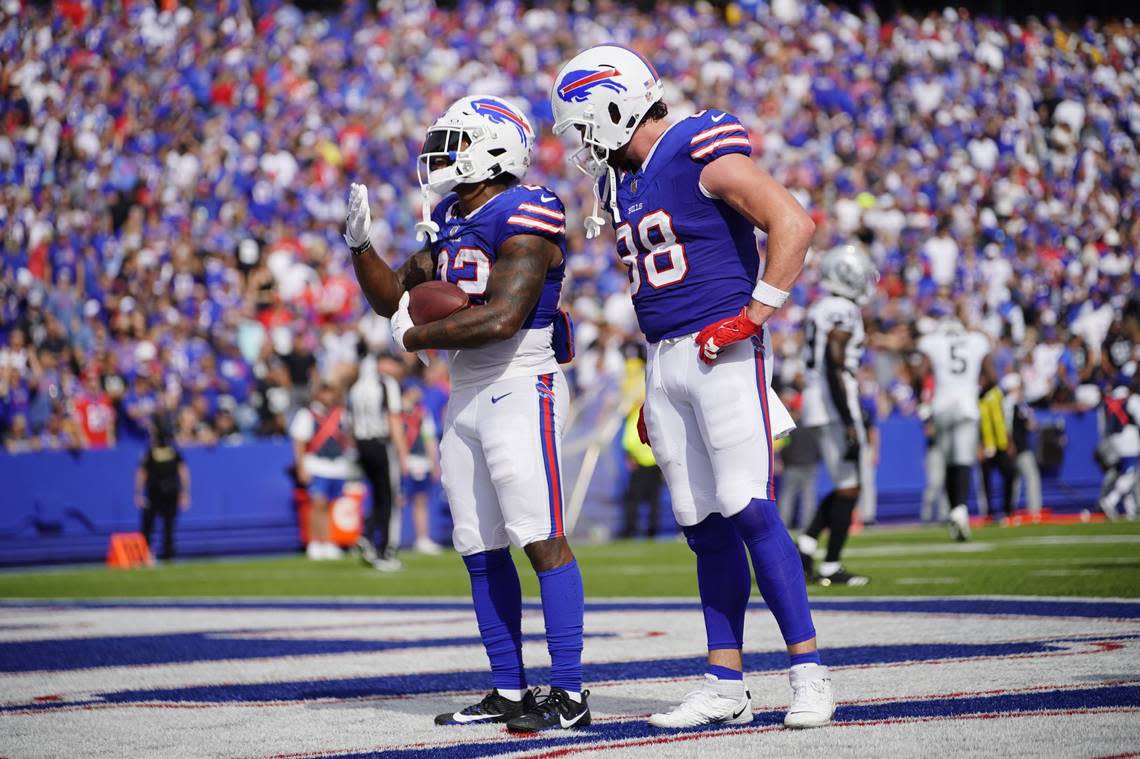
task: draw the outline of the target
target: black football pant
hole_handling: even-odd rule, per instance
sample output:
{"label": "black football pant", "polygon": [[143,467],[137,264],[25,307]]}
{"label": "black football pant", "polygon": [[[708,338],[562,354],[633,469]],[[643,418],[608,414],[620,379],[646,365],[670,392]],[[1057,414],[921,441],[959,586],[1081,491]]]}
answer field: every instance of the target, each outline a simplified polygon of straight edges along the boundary
{"label": "black football pant", "polygon": [[645,535],[651,539],[656,536],[659,517],[660,493],[662,482],[662,474],[660,468],[656,466],[647,467],[638,465],[632,470],[623,499],[623,509],[624,513],[623,524],[619,537],[624,538],[634,537],[637,533],[637,525],[640,508],[643,503],[649,503],[648,523]]}
{"label": "black football pant", "polygon": [[393,493],[388,443],[379,439],[356,440],[359,464],[365,477],[369,484],[372,496],[372,508],[364,526],[364,537],[373,543],[379,555],[383,556],[390,542],[391,521],[393,504]]}
{"label": "black football pant", "polygon": [[1014,510],[1013,495],[1013,490],[1017,472],[1014,461],[1007,451],[1001,450],[991,457],[984,459],[981,465],[984,491],[991,516],[997,513],[997,504],[993,498],[991,482],[992,476],[995,471],[1000,473],[1002,478],[1002,490],[1006,515],[1011,516]]}
{"label": "black football pant", "polygon": [[825,529],[830,531],[825,559],[826,562],[838,562],[849,533],[858,496],[841,495],[833,490],[820,504],[805,534],[817,540]]}
{"label": "black football pant", "polygon": [[176,518],[178,514],[177,499],[173,500],[149,501],[142,512],[142,532],[149,549],[152,545],[151,537],[156,519],[161,517],[163,521],[163,546],[162,551],[158,558],[166,560],[173,558],[175,554],[174,537],[174,530]]}

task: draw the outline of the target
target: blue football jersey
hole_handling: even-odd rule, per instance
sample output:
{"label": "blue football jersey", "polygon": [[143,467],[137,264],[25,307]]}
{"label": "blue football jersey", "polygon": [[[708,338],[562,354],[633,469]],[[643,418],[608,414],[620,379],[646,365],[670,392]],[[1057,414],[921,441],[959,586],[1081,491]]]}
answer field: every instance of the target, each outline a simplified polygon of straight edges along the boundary
{"label": "blue football jersey", "polygon": [[529,185],[515,185],[497,195],[466,217],[459,214],[458,197],[453,193],[443,198],[433,211],[432,218],[440,227],[439,239],[432,244],[436,279],[452,282],[464,290],[475,304],[484,303],[490,274],[500,248],[507,239],[515,235],[535,235],[549,239],[558,246],[562,254],[562,262],[556,267],[549,269],[539,300],[523,324],[523,329],[536,329],[550,326],[556,316],[565,270],[566,247],[564,206],[557,196],[545,187]]}
{"label": "blue football jersey", "polygon": [[[638,171],[625,173],[618,186],[617,202],[623,220],[615,225],[617,254],[629,268],[630,288],[640,327],[650,342],[697,332],[710,323],[736,314],[748,303],[757,280],[759,261],[755,231],[751,222],[721,200],[706,196],[699,183],[704,165],[731,152],[752,155],[747,131],[736,117],[718,110],[705,110],[674,124],[663,134]],[[605,198],[607,184],[604,176],[600,184]]]}

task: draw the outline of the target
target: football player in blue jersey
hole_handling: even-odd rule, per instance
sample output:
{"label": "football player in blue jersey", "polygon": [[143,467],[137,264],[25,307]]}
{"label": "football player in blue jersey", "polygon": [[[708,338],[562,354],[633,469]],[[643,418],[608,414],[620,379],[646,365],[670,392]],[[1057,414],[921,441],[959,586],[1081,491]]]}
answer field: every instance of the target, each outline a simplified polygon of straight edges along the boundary
{"label": "football player in blue jersey", "polygon": [[[777,620],[791,659],[792,702],[783,724],[796,728],[826,726],[835,712],[830,674],[819,658],[800,557],[777,512],[772,477],[773,437],[786,433],[793,423],[771,388],[772,347],[763,324],[784,302],[801,269],[815,226],[798,202],[750,159],[749,133],[734,115],[712,109],[669,123],[662,82],[652,65],[634,51],[608,43],[588,49],[568,61],[555,76],[551,96],[556,134],[576,129],[584,143],[574,158],[585,172],[595,178],[593,214],[587,219],[587,237],[598,235],[604,223],[597,210],[604,205],[614,226],[618,256],[628,266],[631,293],[639,324],[649,343],[643,424],[672,494],[674,512],[696,557],[698,583],[707,631],[708,661],[704,684],[673,710],[649,717],[659,727],[752,722],[751,701],[742,676],[743,626],[750,590],[749,553],[761,594]],[[761,279],[756,227],[767,233],[766,265]]]}
{"label": "football player in blue jersey", "polygon": [[[355,183],[350,192],[345,237],[352,251],[355,272],[368,302],[377,313],[391,317],[393,339],[402,350],[447,349],[449,354],[452,390],[440,446],[442,478],[454,520],[453,542],[468,568],[479,631],[491,664],[494,689],[481,702],[436,718],[437,724],[505,722],[511,731],[588,726],[591,717],[581,682],[583,589],[580,571],[564,534],[560,450],[569,392],[556,355],[569,351],[564,319],[557,306],[564,276],[566,251],[564,206],[552,191],[519,183],[530,163],[534,137],[528,119],[507,101],[493,97],[466,97],[455,103],[429,128],[418,163],[425,218],[416,228],[430,243],[394,272],[371,248],[367,188]],[[521,585],[508,549],[511,544],[523,548],[538,576],[552,668],[549,694],[537,699],[528,688],[521,658]],[[439,321],[413,326],[407,308],[411,288],[434,278],[457,284],[478,307],[463,309]],[[432,211],[430,192],[445,194]]]}

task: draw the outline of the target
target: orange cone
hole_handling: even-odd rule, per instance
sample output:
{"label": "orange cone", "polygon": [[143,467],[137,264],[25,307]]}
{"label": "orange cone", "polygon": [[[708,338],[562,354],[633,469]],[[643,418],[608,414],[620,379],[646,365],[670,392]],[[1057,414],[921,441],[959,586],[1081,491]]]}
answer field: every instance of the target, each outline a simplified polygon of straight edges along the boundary
{"label": "orange cone", "polygon": [[111,535],[109,548],[106,562],[108,567],[127,569],[142,565],[153,566],[154,562],[143,535],[137,533],[115,533]]}

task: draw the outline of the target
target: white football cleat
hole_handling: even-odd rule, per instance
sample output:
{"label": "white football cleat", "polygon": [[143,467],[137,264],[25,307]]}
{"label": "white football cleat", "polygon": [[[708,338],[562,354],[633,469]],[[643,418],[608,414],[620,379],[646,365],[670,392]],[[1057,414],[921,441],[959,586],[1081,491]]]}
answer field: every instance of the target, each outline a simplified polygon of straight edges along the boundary
{"label": "white football cleat", "polygon": [[668,712],[652,714],[648,720],[651,725],[662,728],[675,728],[690,727],[709,724],[747,724],[753,721],[751,695],[746,689],[742,698],[732,698],[719,695],[710,679],[702,688],[688,693],[677,707]]}
{"label": "white football cleat", "polygon": [[442,553],[443,548],[429,538],[421,538],[414,541],[413,549],[418,553],[429,555],[438,555]]}
{"label": "white football cleat", "polygon": [[965,542],[969,540],[971,535],[969,521],[968,508],[964,505],[959,505],[952,509],[949,516],[950,522],[950,530],[952,538],[959,542]]}
{"label": "white football cleat", "polygon": [[784,721],[785,727],[796,729],[820,727],[830,724],[835,711],[835,699],[829,670],[825,666],[814,664],[803,664],[792,667],[789,674],[793,697]]}

